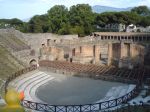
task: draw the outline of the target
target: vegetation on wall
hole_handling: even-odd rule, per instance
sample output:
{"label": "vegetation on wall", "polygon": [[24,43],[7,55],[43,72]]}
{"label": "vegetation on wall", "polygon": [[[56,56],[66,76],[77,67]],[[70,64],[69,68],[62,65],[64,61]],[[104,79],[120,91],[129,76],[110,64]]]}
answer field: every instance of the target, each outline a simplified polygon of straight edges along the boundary
{"label": "vegetation on wall", "polygon": [[[69,9],[63,5],[56,5],[49,9],[47,13],[43,15],[35,15],[35,16],[31,18],[29,22],[22,22],[21,20],[14,18],[16,19],[0,19],[0,27],[14,27],[19,30],[23,32],[40,33],[50,32],[63,35],[66,34],[77,34],[80,36],[88,35],[92,33],[90,32],[97,31],[96,27],[99,26],[101,27],[107,24],[114,23],[121,23],[126,25],[133,24],[134,24],[145,27],[146,26],[150,26],[150,10],[145,6],[141,6],[133,8],[131,11],[117,12],[105,12],[100,14],[96,13],[93,13],[92,10],[91,6],[87,4],[78,4],[70,7],[70,9]],[[9,24],[8,26],[5,24]]]}

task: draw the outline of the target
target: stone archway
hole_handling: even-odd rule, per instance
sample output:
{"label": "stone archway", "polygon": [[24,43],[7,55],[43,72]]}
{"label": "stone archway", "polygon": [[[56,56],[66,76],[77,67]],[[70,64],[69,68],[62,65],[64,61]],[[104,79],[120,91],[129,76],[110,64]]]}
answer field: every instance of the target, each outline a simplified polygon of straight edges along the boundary
{"label": "stone archway", "polygon": [[36,59],[32,59],[29,63],[30,66],[35,66],[36,65],[37,67],[37,63]]}

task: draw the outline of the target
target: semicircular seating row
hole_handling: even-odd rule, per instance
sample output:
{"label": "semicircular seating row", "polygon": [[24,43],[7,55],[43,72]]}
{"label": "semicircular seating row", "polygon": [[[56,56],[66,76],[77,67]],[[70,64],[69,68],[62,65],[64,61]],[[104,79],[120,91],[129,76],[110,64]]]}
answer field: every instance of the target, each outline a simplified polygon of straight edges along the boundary
{"label": "semicircular seating row", "polygon": [[40,86],[48,82],[49,81],[54,79],[54,77],[52,77],[52,76],[40,71],[36,70],[20,76],[21,77],[18,77],[11,82],[9,83],[9,87],[11,87],[15,88],[18,92],[23,91],[24,91],[25,96],[25,100],[29,100],[38,102],[42,102],[41,100],[36,97],[36,89]]}

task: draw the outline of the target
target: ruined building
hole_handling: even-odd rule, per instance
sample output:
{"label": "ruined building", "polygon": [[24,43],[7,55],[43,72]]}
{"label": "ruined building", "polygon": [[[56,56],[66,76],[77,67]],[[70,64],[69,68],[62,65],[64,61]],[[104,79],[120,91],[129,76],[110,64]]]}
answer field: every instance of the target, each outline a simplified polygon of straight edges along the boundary
{"label": "ruined building", "polygon": [[47,39],[47,43],[42,44],[41,48],[40,49],[40,55],[39,59],[42,60],[49,60],[53,61],[55,60],[73,62],[86,64],[107,65],[113,65],[119,67],[126,67],[131,69],[134,67],[138,66],[142,66],[144,63],[145,46],[141,43],[150,41],[150,33],[134,33],[108,32],[96,32],[91,36],[83,38],[69,40],[65,39]]}

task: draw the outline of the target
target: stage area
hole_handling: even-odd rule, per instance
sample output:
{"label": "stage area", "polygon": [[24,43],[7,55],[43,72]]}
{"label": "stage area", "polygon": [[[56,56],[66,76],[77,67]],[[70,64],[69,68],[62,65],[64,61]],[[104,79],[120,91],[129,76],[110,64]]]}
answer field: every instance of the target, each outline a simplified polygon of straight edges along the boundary
{"label": "stage area", "polygon": [[41,71],[48,75],[49,75],[54,78],[53,79],[42,85],[37,88],[35,94],[37,98],[46,103],[56,105],[71,105],[88,104],[106,100],[108,100],[119,97],[125,94],[129,91],[129,85],[121,83],[105,81],[100,80],[96,80],[88,78],[82,78],[59,74],[49,72],[45,71]]}

